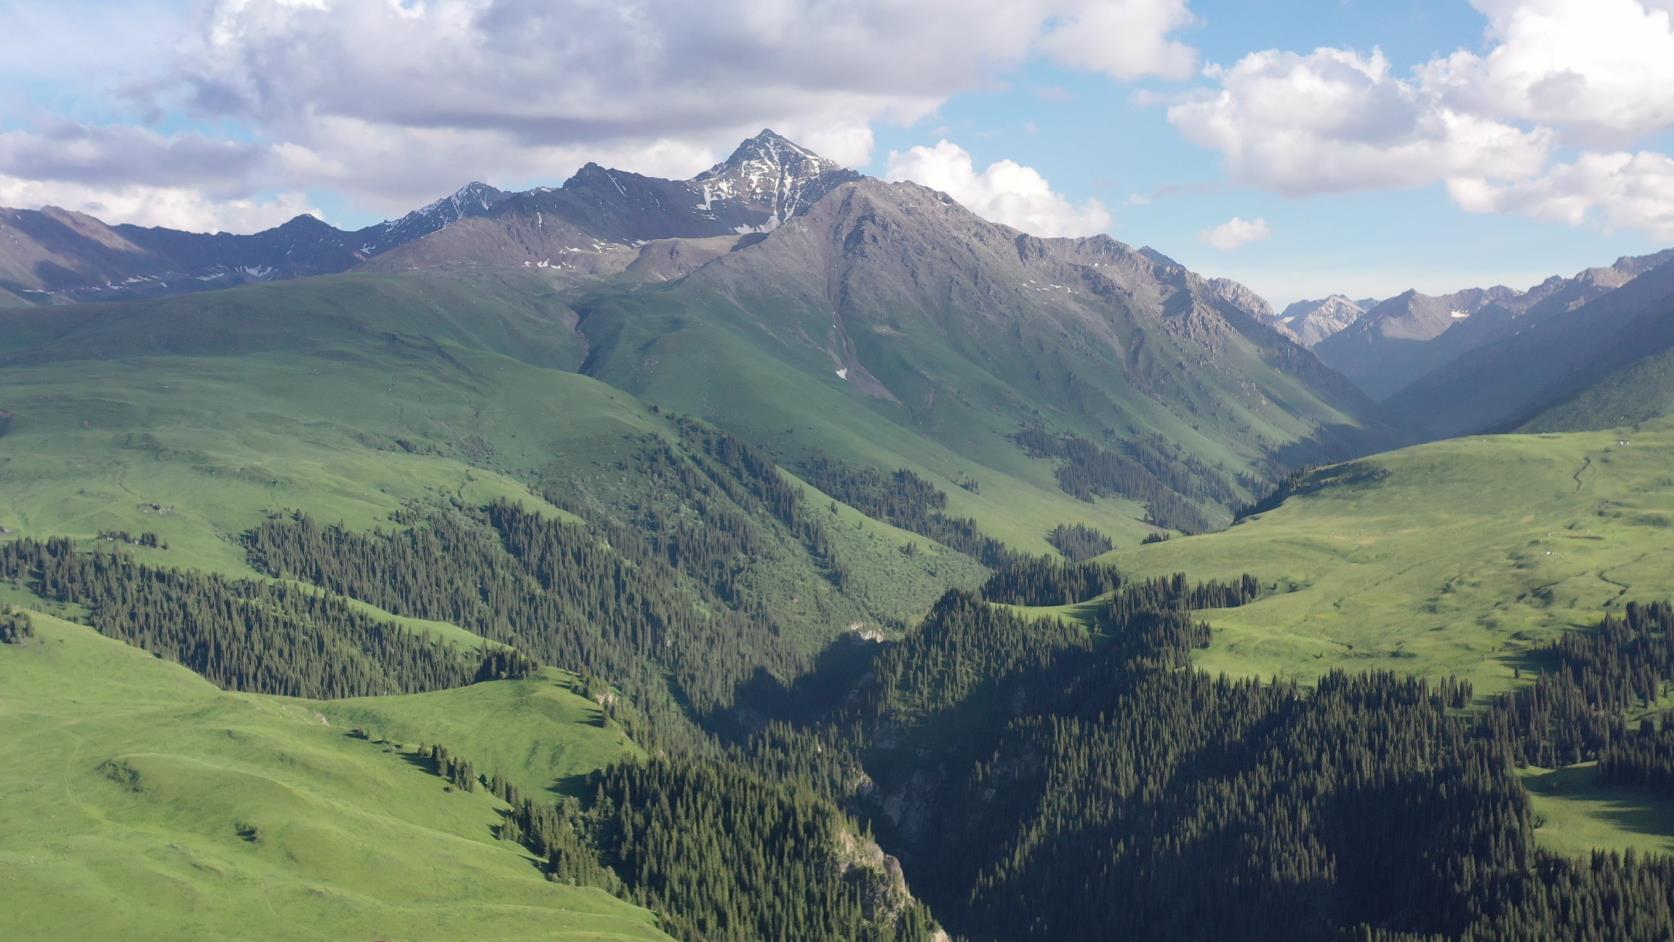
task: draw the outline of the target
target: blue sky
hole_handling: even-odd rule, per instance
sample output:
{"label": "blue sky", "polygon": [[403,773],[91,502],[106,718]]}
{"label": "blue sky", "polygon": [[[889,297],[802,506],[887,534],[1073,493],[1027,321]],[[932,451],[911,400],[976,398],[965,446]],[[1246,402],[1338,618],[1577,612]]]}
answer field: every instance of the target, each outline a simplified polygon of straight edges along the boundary
{"label": "blue sky", "polygon": [[1396,4],[1349,0],[850,0],[722,0],[700,7],[663,0],[601,5],[572,0],[145,0],[119,6],[76,0],[0,0],[0,19],[18,26],[0,42],[0,205],[58,203],[116,221],[250,231],[307,210],[345,227],[394,216],[477,177],[507,188],[558,183],[586,159],[654,174],[688,176],[767,124],[867,172],[937,184],[988,217],[1046,234],[1108,233],[1159,249],[1201,272],[1238,277],[1277,303],[1338,291],[1358,297],[1506,282],[1515,287],[1674,243],[1674,0],[1425,0]]}

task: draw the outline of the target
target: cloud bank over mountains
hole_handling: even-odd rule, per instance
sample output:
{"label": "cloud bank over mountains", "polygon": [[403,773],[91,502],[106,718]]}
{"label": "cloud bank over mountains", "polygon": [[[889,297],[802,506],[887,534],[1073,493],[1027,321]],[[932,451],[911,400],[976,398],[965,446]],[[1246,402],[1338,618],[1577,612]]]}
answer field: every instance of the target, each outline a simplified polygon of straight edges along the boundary
{"label": "cloud bank over mountains", "polygon": [[75,124],[12,132],[0,147],[0,193],[47,194],[157,224],[214,229],[267,205],[275,222],[311,188],[330,187],[372,211],[396,213],[458,185],[462,173],[496,180],[553,179],[592,159],[658,175],[685,176],[714,162],[737,140],[766,124],[845,164],[864,165],[872,156],[874,123],[910,124],[931,115],[953,94],[992,83],[1027,61],[1038,59],[1123,80],[1149,76],[1185,79],[1197,70],[1197,53],[1172,35],[1197,23],[1184,0],[852,0],[721,0],[701,5],[674,0],[218,0],[182,25],[170,67],[122,90],[142,111],[185,114],[205,123],[244,129],[216,146],[198,134]]}
{"label": "cloud bank over mountains", "polygon": [[[588,159],[673,178],[702,170],[755,129],[770,125],[836,161],[865,167],[875,155],[874,128],[924,123],[956,95],[1001,87],[1032,65],[1137,82],[1183,138],[1218,155],[1228,181],[1291,197],[1441,185],[1459,208],[1674,239],[1674,0],[1470,0],[1486,25],[1479,41],[1415,64],[1396,64],[1376,48],[1259,49],[1207,66],[1191,40],[1216,26],[1184,0],[722,0],[698,5],[677,0],[138,0],[111,11],[80,1],[0,0],[0,12],[18,28],[0,43],[13,120],[0,126],[0,203],[53,203],[120,221],[247,232],[313,208],[319,193],[356,212],[396,215],[476,176],[507,185],[560,179]],[[991,219],[1048,234],[1106,230],[1112,215],[1098,200],[1071,200],[1034,169],[1005,159],[980,168],[956,141],[887,154],[884,174],[943,188]],[[57,100],[96,102],[96,107],[56,108]]]}

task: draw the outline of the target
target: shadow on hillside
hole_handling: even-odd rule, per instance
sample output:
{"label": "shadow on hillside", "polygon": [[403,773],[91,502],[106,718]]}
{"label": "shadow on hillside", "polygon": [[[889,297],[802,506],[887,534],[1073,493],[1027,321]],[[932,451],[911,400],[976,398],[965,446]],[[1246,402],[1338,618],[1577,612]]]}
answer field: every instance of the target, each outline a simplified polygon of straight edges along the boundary
{"label": "shadow on hillside", "polygon": [[1663,797],[1645,789],[1628,786],[1603,785],[1598,782],[1596,765],[1571,766],[1529,776],[1524,779],[1525,785],[1533,794],[1562,799],[1584,805],[1586,815],[1607,823],[1622,831],[1658,838],[1674,838],[1674,799]]}
{"label": "shadow on hillside", "polygon": [[1386,419],[1368,427],[1336,424],[1321,428],[1313,436],[1268,450],[1268,458],[1280,467],[1290,469],[1314,465],[1334,464],[1419,443],[1427,439],[1419,431],[1399,426],[1392,420]]}
{"label": "shadow on hillside", "polygon": [[885,647],[881,642],[869,641],[852,632],[845,632],[825,647],[809,669],[787,683],[760,667],[734,690],[734,706],[730,709],[718,710],[703,718],[702,722],[730,737],[747,735],[762,722],[776,720],[797,723],[813,721],[834,711],[870,668],[875,655]]}

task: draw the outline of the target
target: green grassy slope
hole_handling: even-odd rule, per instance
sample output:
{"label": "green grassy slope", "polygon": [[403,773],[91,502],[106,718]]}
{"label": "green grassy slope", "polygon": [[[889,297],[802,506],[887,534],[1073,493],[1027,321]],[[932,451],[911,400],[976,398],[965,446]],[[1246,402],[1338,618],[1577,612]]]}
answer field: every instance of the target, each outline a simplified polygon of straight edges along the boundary
{"label": "green grassy slope", "polygon": [[437,743],[472,762],[483,774],[498,773],[530,795],[571,788],[585,775],[623,757],[642,753],[616,726],[606,724],[599,706],[571,691],[572,675],[548,668],[539,677],[520,681],[503,681],[415,695],[358,698],[319,702],[298,700],[298,704],[325,717],[336,727],[363,728],[375,738],[386,738],[406,744]]}
{"label": "green grassy slope", "polygon": [[[1028,552],[1052,552],[1043,537],[1056,524],[1082,520],[1123,542],[1136,544],[1149,530],[1137,521],[1144,508],[1128,500],[1078,501],[1058,488],[1050,462],[1031,460],[1004,437],[1021,426],[1019,418],[994,412],[983,424],[948,429],[914,428],[904,411],[871,400],[836,375],[828,356],[817,347],[791,348],[764,337],[747,322],[751,313],[722,300],[651,292],[595,303],[586,327],[594,343],[590,374],[650,401],[702,417],[784,456],[792,463],[815,454],[886,470],[908,468],[949,494],[949,513],[976,518],[983,531]],[[956,482],[970,478],[980,486],[976,493],[960,488]],[[975,375],[957,379],[976,389]]]}
{"label": "green grassy slope", "polygon": [[[951,512],[976,517],[992,534],[1033,552],[1049,552],[1041,536],[1054,524],[1084,519],[1123,543],[1136,542],[1146,532],[1134,520],[1144,509],[1126,500],[1083,504],[1061,493],[1052,461],[1031,459],[1010,436],[1029,426],[1103,443],[1143,442],[1165,455],[1175,486],[1211,480],[1236,491],[1238,476],[1268,473],[1267,459],[1361,424],[1356,411],[1376,412],[1347,383],[1273,335],[1211,307],[1184,274],[1107,240],[1039,242],[980,220],[921,187],[867,183],[838,191],[767,237],[667,285],[604,286],[575,302],[590,347],[583,371],[653,402],[701,416],[795,461],[812,453],[886,469],[907,467],[949,491]],[[977,492],[961,492],[952,484],[965,476],[981,484]],[[1212,518],[1226,515],[1224,507],[1205,507]]]}
{"label": "green grassy slope", "polygon": [[1214,645],[1198,659],[1204,667],[1241,675],[1310,677],[1332,668],[1393,670],[1434,676],[1452,674],[1471,679],[1481,695],[1513,685],[1521,651],[1562,631],[1594,625],[1603,612],[1625,601],[1661,599],[1671,594],[1666,575],[1674,565],[1674,425],[1663,423],[1637,432],[1479,437],[1418,446],[1315,472],[1299,493],[1277,508],[1223,532],[1115,552],[1110,558],[1136,576],[1186,570],[1196,579],[1253,572],[1278,591],[1247,607],[1213,615]]}
{"label": "green grassy slope", "polygon": [[1537,819],[1536,840],[1553,851],[1581,857],[1596,849],[1634,850],[1643,853],[1674,854],[1674,802],[1641,788],[1599,785],[1593,762],[1556,770],[1529,768],[1522,775]]}
{"label": "green grassy slope", "polygon": [[[0,312],[0,408],[15,414],[0,434],[0,525],[30,535],[95,536],[100,530],[156,531],[168,542],[173,565],[243,573],[243,557],[230,539],[274,508],[304,508],[319,518],[365,528],[382,523],[406,501],[458,497],[475,504],[503,496],[544,505],[528,489],[534,483],[564,494],[617,498],[634,483],[622,474],[648,435],[671,436],[669,421],[624,391],[575,373],[582,341],[572,330],[574,313],[533,275],[353,275],[288,282],[157,301]],[[904,429],[889,425],[875,438],[852,430],[825,441],[827,452],[850,461],[921,470],[951,494],[954,513],[976,516],[986,532],[1044,553],[1044,533],[1056,524],[1086,517],[1129,543],[1145,532],[1130,501],[1083,504],[1058,490],[1047,463],[1026,461],[1014,448],[1001,469],[987,468]],[[761,402],[787,401],[769,365],[759,371],[729,372],[736,380],[663,397],[692,412],[715,390],[734,388]],[[969,475],[983,484],[979,495],[955,486]],[[852,409],[852,405],[815,401],[811,409]]]}
{"label": "green grassy slope", "polygon": [[624,451],[623,438],[651,428],[643,406],[594,382],[511,355],[562,363],[563,355],[545,335],[558,332],[551,312],[534,312],[539,283],[522,286],[531,296],[484,305],[477,282],[345,278],[288,283],[159,302],[8,312],[0,319],[7,353],[0,402],[15,415],[0,442],[0,525],[28,534],[91,537],[103,529],[158,532],[170,545],[170,564],[242,573],[243,555],[231,539],[273,509],[304,507],[322,518],[364,527],[384,522],[404,501],[458,497],[474,503],[504,497],[543,504],[514,473],[548,461],[568,448],[608,462]]}
{"label": "green grassy slope", "polygon": [[1528,432],[1593,430],[1621,427],[1651,421],[1674,412],[1674,351],[1665,351],[1645,358],[1604,378],[1530,420],[1521,429]]}
{"label": "green grassy slope", "polygon": [[[74,625],[37,615],[38,640],[0,649],[0,846],[0,937],[164,939],[662,939],[650,914],[596,891],[548,883],[520,849],[493,838],[497,803],[485,793],[456,793],[403,755],[351,737],[315,704],[222,692],[185,670]],[[586,704],[547,692],[552,708],[519,712],[518,732],[553,749],[572,743],[564,769],[625,754],[585,720]],[[388,698],[383,709],[416,717],[452,712],[456,725],[485,722],[529,692],[492,684],[433,703],[426,695]]]}

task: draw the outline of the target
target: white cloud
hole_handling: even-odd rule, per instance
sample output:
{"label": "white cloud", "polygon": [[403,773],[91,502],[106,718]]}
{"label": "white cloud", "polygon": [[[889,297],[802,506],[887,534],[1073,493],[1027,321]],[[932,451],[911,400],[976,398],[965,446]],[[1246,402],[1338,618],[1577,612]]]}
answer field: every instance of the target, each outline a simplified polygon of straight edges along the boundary
{"label": "white cloud", "polygon": [[946,193],[980,216],[1043,237],[1091,235],[1106,230],[1112,221],[1109,213],[1096,198],[1077,205],[1052,190],[1047,180],[1036,169],[1005,160],[995,162],[979,173],[969,152],[944,138],[933,147],[917,146],[903,152],[890,152],[884,178],[891,180],[909,180]]}
{"label": "white cloud", "polygon": [[1674,127],[1674,4],[1628,0],[1474,0],[1473,4],[1488,18],[1491,46],[1484,54],[1462,50],[1419,67],[1418,73],[1424,85],[1461,109],[1563,128],[1579,139],[1608,144]]}
{"label": "white cloud", "polygon": [[1656,152],[1585,153],[1572,162],[1557,164],[1539,176],[1503,184],[1480,180],[1453,181],[1449,189],[1456,202],[1468,211],[1509,213],[1579,225],[1591,223],[1611,229],[1632,229],[1646,232],[1660,241],[1674,241],[1674,159]]}
{"label": "white cloud", "polygon": [[1444,184],[1464,209],[1641,230],[1657,238],[1674,237],[1670,227],[1669,156],[1630,145],[1674,129],[1674,0],[1471,0],[1489,22],[1482,51],[1460,50],[1397,76],[1383,54],[1324,48],[1305,54],[1272,50],[1250,54],[1230,67],[1210,66],[1203,74],[1215,84],[1169,106],[1168,118],[1190,140],[1220,153],[1232,179],[1290,195]]}
{"label": "white cloud", "polygon": [[302,214],[322,215],[302,193],[284,193],[267,197],[240,197],[217,199],[191,187],[134,185],[102,186],[71,182],[27,180],[0,174],[0,205],[37,207],[50,205],[85,213],[106,221],[206,232],[253,232],[278,225]]}
{"label": "white cloud", "polygon": [[[748,0],[695,4],[679,0],[428,0],[424,3],[218,0],[201,40],[182,57],[179,78],[191,107],[251,123],[287,148],[292,167],[333,167],[329,182],[376,206],[428,198],[457,184],[462,173],[506,180],[526,178],[550,161],[547,180],[576,165],[571,155],[626,154],[625,169],[685,175],[703,168],[764,125],[846,164],[870,161],[874,122],[912,123],[933,113],[952,93],[991,83],[997,74],[1037,56],[1122,78],[1190,74],[1196,55],[1171,34],[1196,22],[1183,0],[861,0],[848,3]],[[633,156],[649,146],[690,159],[656,169]],[[350,154],[398,151],[403,166],[346,159]]]}
{"label": "white cloud", "polygon": [[1320,49],[1306,55],[1275,51],[1252,53],[1230,67],[1211,66],[1205,74],[1221,83],[1219,89],[1202,93],[1168,108],[1168,119],[1195,143],[1222,152],[1228,173],[1236,180],[1293,195],[1384,187],[1417,187],[1460,176],[1515,176],[1536,172],[1545,162],[1550,135],[1458,112],[1446,107],[1417,85],[1393,76],[1388,60],[1378,51],[1366,56],[1350,50]]}
{"label": "white cloud", "polygon": [[1175,79],[1189,78],[1196,69],[1197,51],[1171,37],[1174,32],[1198,24],[1185,0],[1116,0],[1112,2],[1087,2],[1078,4],[1042,37],[1040,46],[1051,58],[1070,67],[1104,73],[1125,80],[1151,75]]}
{"label": "white cloud", "polygon": [[[18,126],[71,113],[31,102],[27,88],[54,88],[87,104],[72,113],[104,123],[125,110],[149,122],[185,115],[236,129],[232,145],[252,166],[207,171],[198,185],[208,201],[251,200],[255,194],[335,187],[360,210],[399,213],[475,177],[507,185],[557,181],[588,159],[661,175],[682,176],[701,170],[765,125],[848,165],[870,162],[877,122],[909,124],[931,115],[954,93],[986,86],[1033,58],[1125,79],[1190,74],[1197,55],[1174,34],[1197,23],[1184,0],[715,0],[288,0],[135,0],[117,12],[88,0],[45,4],[0,0],[0,18],[17,27],[0,39],[0,101]],[[74,182],[106,192],[137,185],[163,191],[195,186],[171,177],[168,151],[204,159],[202,142],[178,135],[145,142],[133,128],[116,128],[140,144],[130,173],[118,145],[77,168],[48,148],[0,147],[0,172],[18,180]]]}
{"label": "white cloud", "polygon": [[1246,220],[1240,217],[1233,217],[1223,224],[1199,233],[1200,240],[1212,247],[1224,251],[1230,251],[1251,243],[1264,240],[1271,236],[1271,230],[1264,218]]}

